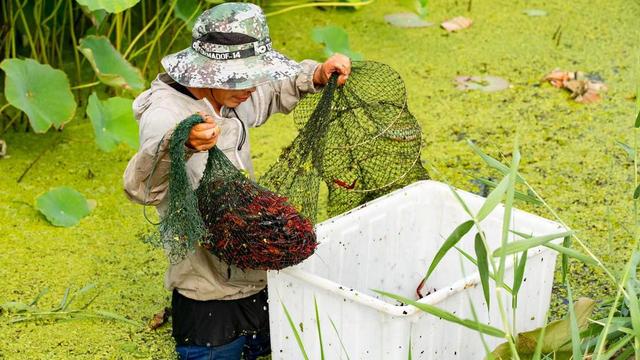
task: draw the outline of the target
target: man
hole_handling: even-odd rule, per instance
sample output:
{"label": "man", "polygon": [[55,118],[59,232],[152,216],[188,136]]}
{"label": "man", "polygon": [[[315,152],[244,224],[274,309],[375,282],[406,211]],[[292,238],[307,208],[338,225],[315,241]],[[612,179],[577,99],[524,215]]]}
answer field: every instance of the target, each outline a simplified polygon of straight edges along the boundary
{"label": "man", "polygon": [[[305,94],[316,92],[327,83],[332,73],[339,72],[338,84],[343,85],[350,74],[351,64],[347,57],[337,54],[320,64],[307,59],[298,65],[272,49],[265,17],[260,7],[246,3],[224,3],[202,13],[194,24],[192,47],[161,59],[167,73],[159,74],[149,89],[136,98],[133,106],[140,130],[140,150],[130,161],[124,175],[124,187],[129,198],[138,203],[155,205],[161,217],[166,210],[170,164],[168,146],[173,129],[179,122],[195,113],[200,113],[206,121],[193,127],[185,146],[187,150],[187,172],[194,187],[199,183],[207,158],[207,150],[217,145],[235,166],[253,175],[246,127],[262,125],[273,113],[291,111]],[[181,359],[240,359],[243,348],[246,360],[269,352],[266,275],[264,271],[242,270],[224,263],[204,249],[198,248],[177,264],[170,265],[165,278],[165,286],[172,291],[173,331],[177,351]]]}

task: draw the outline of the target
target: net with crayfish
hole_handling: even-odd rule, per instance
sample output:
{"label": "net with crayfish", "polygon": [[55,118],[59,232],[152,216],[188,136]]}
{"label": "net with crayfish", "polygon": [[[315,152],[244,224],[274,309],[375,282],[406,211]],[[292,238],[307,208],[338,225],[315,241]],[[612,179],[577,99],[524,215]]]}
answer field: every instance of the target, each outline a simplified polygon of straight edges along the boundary
{"label": "net with crayfish", "polygon": [[171,137],[169,150],[171,162],[169,182],[169,202],[167,211],[159,227],[162,244],[168,249],[173,262],[179,261],[197,246],[201,246],[217,256],[223,261],[243,269],[276,270],[299,263],[313,253],[317,244],[312,222],[298,212],[286,199],[259,185],[244,176],[217,147],[210,148],[203,176],[197,189],[193,190],[186,174],[184,144],[192,127],[204,120],[198,115],[193,115],[180,123],[175,129]]}

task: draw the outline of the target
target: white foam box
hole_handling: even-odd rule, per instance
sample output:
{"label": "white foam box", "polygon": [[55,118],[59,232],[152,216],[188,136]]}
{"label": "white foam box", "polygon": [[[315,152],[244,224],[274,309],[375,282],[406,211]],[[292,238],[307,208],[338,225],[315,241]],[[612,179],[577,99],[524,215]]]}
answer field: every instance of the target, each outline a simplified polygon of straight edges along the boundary
{"label": "white foam box", "polygon": [[[317,300],[325,359],[407,360],[410,346],[413,359],[484,359],[485,351],[478,333],[377,294],[372,290],[377,289],[417,300],[416,289],[441,245],[457,226],[470,219],[447,185],[433,181],[420,181],[317,225],[316,229],[319,245],[315,254],[299,265],[282,270],[268,272],[269,307],[273,360],[299,360],[303,357],[282,307],[286,306],[301,337],[310,359],[320,359],[320,348],[314,304]],[[492,280],[490,308],[488,312],[476,266],[452,248],[426,282],[425,289],[432,292],[419,301],[448,311],[463,319],[473,319],[472,303],[479,321],[500,328],[502,324]],[[528,257],[516,312],[516,331],[527,331],[543,325],[550,302],[557,253],[544,246],[528,250]],[[512,213],[511,229],[537,236],[566,231],[559,224],[515,208]],[[504,207],[500,204],[481,224],[491,249],[497,248],[501,242]],[[485,199],[472,193],[456,190],[472,211],[477,214]],[[475,256],[473,241],[476,232],[473,228],[457,245],[469,254]],[[513,256],[509,256],[505,276],[507,285],[513,282]],[[505,340],[485,335],[486,344],[492,349]],[[511,296],[505,291],[503,299],[511,323]],[[510,235],[510,242],[519,239],[516,235]]]}

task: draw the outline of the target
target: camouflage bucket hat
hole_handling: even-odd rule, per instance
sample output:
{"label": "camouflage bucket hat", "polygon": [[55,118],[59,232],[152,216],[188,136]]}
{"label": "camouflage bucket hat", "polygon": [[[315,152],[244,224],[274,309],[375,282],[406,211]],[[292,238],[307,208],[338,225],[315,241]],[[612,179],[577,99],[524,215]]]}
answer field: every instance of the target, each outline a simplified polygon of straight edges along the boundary
{"label": "camouflage bucket hat", "polygon": [[270,81],[283,79],[296,75],[300,69],[298,64],[272,49],[271,41],[265,15],[260,7],[249,3],[223,3],[203,12],[197,19],[193,28],[191,48],[166,56],[162,60],[162,65],[170,76],[182,86],[230,89],[247,89]]}

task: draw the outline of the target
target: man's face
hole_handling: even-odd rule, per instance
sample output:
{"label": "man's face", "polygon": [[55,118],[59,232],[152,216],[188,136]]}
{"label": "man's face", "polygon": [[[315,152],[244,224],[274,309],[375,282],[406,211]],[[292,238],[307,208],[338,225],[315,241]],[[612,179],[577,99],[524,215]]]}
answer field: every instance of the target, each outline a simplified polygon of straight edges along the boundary
{"label": "man's face", "polygon": [[237,90],[219,89],[211,89],[211,93],[218,104],[220,104],[229,108],[234,108],[243,102],[247,100],[256,89],[255,87],[248,89]]}

